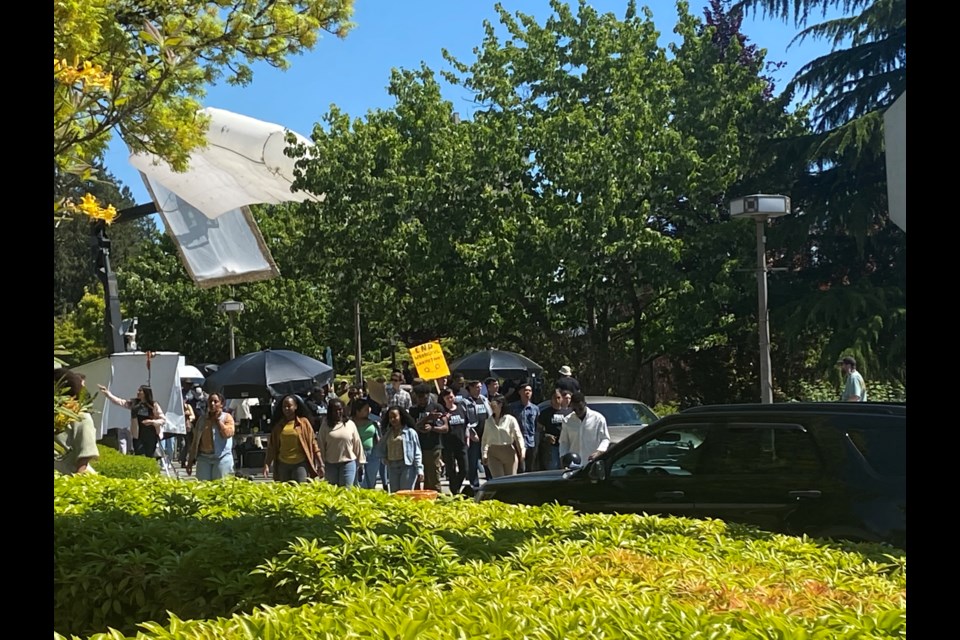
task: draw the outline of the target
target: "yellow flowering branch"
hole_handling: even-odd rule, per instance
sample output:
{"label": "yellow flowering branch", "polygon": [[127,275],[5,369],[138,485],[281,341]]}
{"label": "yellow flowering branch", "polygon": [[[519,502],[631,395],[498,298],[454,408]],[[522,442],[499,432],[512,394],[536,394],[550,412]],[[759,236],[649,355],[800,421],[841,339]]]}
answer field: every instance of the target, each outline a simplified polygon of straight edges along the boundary
{"label": "yellow flowering branch", "polygon": [[69,213],[79,213],[94,219],[104,220],[107,224],[111,224],[117,218],[118,213],[114,206],[110,205],[103,207],[99,204],[95,196],[88,193],[81,198],[79,205],[70,199],[66,199],[63,203],[63,209]]}
{"label": "yellow flowering branch", "polygon": [[54,60],[54,75],[56,80],[65,85],[73,87],[79,85],[79,89],[85,92],[92,89],[110,90],[112,83],[112,74],[104,71],[100,65],[96,65],[87,60],[81,64],[76,57],[72,66],[65,60]]}

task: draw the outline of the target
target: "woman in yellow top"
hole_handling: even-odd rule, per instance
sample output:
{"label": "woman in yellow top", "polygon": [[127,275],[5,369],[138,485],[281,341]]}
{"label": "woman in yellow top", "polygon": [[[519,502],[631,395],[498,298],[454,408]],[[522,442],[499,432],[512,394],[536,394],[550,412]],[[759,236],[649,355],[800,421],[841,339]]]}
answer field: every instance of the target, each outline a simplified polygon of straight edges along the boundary
{"label": "woman in yellow top", "polygon": [[270,433],[263,471],[264,477],[270,477],[270,464],[275,461],[274,478],[276,482],[306,482],[309,478],[324,477],[324,468],[319,447],[309,420],[306,416],[306,406],[300,398],[294,395],[288,395],[282,398],[280,415],[275,419]]}
{"label": "woman in yellow top", "polygon": [[325,478],[329,483],[340,486],[350,487],[355,485],[358,465],[365,463],[365,457],[360,436],[355,423],[351,420],[344,420],[344,404],[338,397],[329,401],[326,420],[320,429],[317,437],[322,460],[325,470]]}
{"label": "woman in yellow top", "polygon": [[517,421],[512,415],[504,412],[506,401],[503,395],[498,394],[488,399],[493,413],[486,421],[481,441],[482,461],[489,469],[493,478],[517,474],[518,462],[524,458],[524,439]]}

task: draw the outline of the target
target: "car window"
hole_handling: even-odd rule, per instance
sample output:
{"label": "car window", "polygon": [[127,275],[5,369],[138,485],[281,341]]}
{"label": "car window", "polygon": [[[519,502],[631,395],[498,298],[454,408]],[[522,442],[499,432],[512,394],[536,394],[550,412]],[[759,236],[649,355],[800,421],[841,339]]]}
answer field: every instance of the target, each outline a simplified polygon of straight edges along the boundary
{"label": "car window", "polygon": [[685,425],[684,426],[659,432],[655,435],[640,441],[627,450],[622,452],[610,463],[610,477],[623,477],[643,475],[664,475],[687,476],[696,474],[701,449],[708,437],[708,430],[707,426]]}
{"label": "car window", "polygon": [[701,453],[700,473],[747,475],[755,475],[791,473],[802,474],[814,473],[819,469],[820,463],[812,437],[798,425],[729,424],[718,446],[705,448]]}
{"label": "car window", "polygon": [[609,426],[627,425],[632,426],[644,426],[657,420],[656,416],[651,410],[641,403],[631,403],[623,402],[617,403],[611,402],[609,403],[598,403],[589,405],[591,409],[596,410],[604,416]]}
{"label": "car window", "polygon": [[880,428],[850,428],[847,433],[850,439],[869,464],[878,474],[886,476],[906,476],[906,441],[905,424],[891,425]]}

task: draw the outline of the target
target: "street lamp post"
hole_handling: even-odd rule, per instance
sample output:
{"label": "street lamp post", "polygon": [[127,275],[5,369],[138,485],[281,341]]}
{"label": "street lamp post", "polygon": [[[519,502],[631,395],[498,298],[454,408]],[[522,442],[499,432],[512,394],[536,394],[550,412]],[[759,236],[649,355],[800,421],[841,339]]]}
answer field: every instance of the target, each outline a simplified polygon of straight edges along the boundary
{"label": "street lamp post", "polygon": [[244,310],[244,303],[232,300],[227,300],[222,302],[218,306],[218,310],[223,313],[227,314],[229,327],[229,346],[230,360],[234,360],[236,356],[235,347],[235,335],[234,331],[236,315]]}
{"label": "street lamp post", "polygon": [[398,337],[394,335],[390,337],[389,342],[391,350],[391,372],[397,369],[396,360],[396,349],[398,342]]}
{"label": "street lamp post", "polygon": [[771,367],[769,320],[767,293],[767,266],[765,252],[765,226],[768,219],[790,214],[790,198],[782,195],[757,194],[733,200],[730,205],[731,218],[751,218],[755,221],[757,245],[757,266],[756,273],[758,288],[758,315],[760,358],[760,378],[761,403],[768,404],[773,402],[773,391]]}

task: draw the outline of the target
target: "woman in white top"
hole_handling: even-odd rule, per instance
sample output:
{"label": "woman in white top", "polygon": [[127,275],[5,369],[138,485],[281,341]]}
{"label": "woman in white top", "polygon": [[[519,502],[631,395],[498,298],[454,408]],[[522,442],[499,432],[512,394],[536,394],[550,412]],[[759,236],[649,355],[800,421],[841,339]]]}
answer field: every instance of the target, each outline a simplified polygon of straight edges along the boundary
{"label": "woman in white top", "polygon": [[325,469],[324,478],[328,483],[340,486],[351,487],[355,485],[358,465],[366,462],[360,435],[353,420],[344,420],[344,404],[338,397],[328,402],[328,411],[326,419],[317,436],[317,440]]}
{"label": "woman in white top", "polygon": [[492,477],[497,477],[517,474],[518,462],[524,458],[524,440],[517,420],[511,415],[505,412],[506,401],[503,395],[498,394],[488,399],[493,413],[486,421],[481,441],[482,458],[483,464],[489,468]]}

